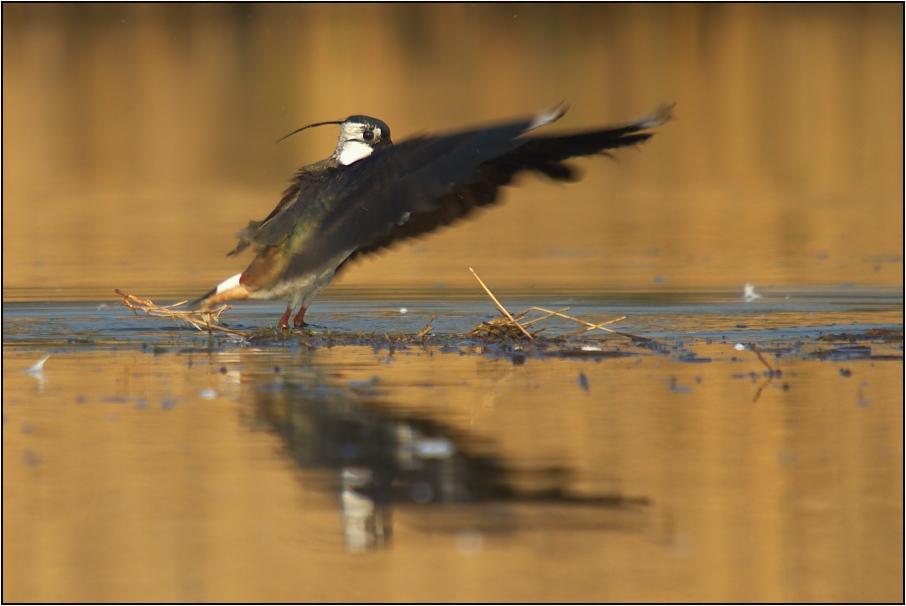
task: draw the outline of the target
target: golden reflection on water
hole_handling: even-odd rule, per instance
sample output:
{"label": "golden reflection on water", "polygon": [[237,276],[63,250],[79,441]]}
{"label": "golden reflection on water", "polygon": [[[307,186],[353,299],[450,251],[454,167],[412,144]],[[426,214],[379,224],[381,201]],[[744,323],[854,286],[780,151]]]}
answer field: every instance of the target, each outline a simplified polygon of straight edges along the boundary
{"label": "golden reflection on water", "polygon": [[460,226],[362,263],[338,279],[335,289],[474,288],[466,269],[473,266],[498,287],[519,288],[541,285],[559,289],[678,289],[770,284],[901,285],[903,267],[902,92],[903,6],[888,5],[468,6],[314,6],[3,5],[3,299],[111,299],[114,287],[145,296],[194,296],[245,266],[247,259],[226,259],[238,228],[269,213],[295,167],[327,156],[335,135],[325,128],[274,146],[274,139],[303,124],[367,112],[392,126],[395,138],[524,115],[566,99],[573,109],[556,128],[570,130],[626,120],[647,112],[662,101],[677,101],[677,117],[637,153],[621,152],[618,160],[581,161],[588,174],[581,183],[562,187],[527,178],[504,195],[508,203]]}
{"label": "golden reflection on water", "polygon": [[[755,357],[724,344],[694,347],[713,364],[689,364],[658,356],[617,358],[597,362],[529,359],[526,363],[417,350],[392,356],[363,347],[342,347],[311,352],[260,351],[172,354],[91,351],[51,354],[41,380],[19,371],[33,365],[35,354],[5,349],[3,443],[5,601],[902,601],[902,361],[850,361],[843,364],[792,359],[782,361],[783,377],[773,380],[752,403],[764,377],[731,378],[764,370]],[[468,439],[463,443],[520,471],[556,466],[568,470],[563,488],[576,495],[619,495],[649,505],[596,512],[551,503],[501,502],[490,507],[402,504],[394,509],[392,548],[364,555],[346,552],[336,496],[323,488],[328,469],[297,468],[276,429],[279,416],[293,415],[293,379],[341,389],[354,401],[366,383],[377,387],[360,405],[366,410],[426,419]],[[481,519],[516,519],[505,533],[482,530]]]}

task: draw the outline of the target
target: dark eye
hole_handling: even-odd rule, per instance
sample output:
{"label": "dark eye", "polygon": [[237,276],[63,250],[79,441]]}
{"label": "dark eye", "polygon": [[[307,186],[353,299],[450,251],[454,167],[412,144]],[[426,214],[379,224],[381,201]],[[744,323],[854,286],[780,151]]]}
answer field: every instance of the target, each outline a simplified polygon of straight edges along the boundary
{"label": "dark eye", "polygon": [[367,130],[363,132],[363,136],[364,140],[369,141],[370,141],[374,138],[374,134],[373,131]]}

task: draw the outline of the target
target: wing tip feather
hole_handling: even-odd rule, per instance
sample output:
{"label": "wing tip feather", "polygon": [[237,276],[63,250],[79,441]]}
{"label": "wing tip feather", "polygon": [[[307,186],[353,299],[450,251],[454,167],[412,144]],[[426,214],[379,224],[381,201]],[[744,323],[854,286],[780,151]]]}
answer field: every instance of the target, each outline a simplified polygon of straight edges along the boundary
{"label": "wing tip feather", "polygon": [[664,103],[651,113],[639,120],[636,124],[640,130],[645,130],[657,127],[675,118],[672,111],[677,103]]}
{"label": "wing tip feather", "polygon": [[533,130],[554,122],[563,117],[570,107],[563,102],[550,109],[538,113],[532,122],[526,130],[526,132]]}

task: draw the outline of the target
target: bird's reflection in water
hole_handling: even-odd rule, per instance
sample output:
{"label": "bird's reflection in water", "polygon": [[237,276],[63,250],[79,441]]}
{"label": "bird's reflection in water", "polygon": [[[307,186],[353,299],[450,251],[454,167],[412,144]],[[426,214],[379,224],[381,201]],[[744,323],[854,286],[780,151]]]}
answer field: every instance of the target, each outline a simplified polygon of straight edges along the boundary
{"label": "bird's reflection in water", "polygon": [[[351,551],[365,551],[387,545],[392,537],[393,507],[406,509],[407,521],[420,531],[462,533],[504,532],[527,528],[642,530],[647,520],[649,500],[643,497],[628,498],[618,494],[588,495],[569,492],[570,470],[559,465],[528,471],[493,454],[494,445],[434,420],[395,410],[377,388],[377,381],[340,385],[310,365],[282,372],[276,380],[274,374],[251,375],[257,422],[279,434],[296,462],[305,469],[329,471],[312,476],[328,478],[323,487],[337,493],[346,548]],[[519,488],[530,484],[539,488]]]}

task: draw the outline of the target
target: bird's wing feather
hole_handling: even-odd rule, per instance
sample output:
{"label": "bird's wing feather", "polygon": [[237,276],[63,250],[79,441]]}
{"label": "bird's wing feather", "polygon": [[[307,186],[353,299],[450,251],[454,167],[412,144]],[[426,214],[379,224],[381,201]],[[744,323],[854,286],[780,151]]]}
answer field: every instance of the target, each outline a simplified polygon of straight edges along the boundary
{"label": "bird's wing feather", "polygon": [[476,167],[477,179],[460,185],[436,200],[431,209],[411,216],[405,224],[393,226],[389,231],[356,249],[347,261],[353,260],[356,256],[373,252],[389,246],[398,240],[415,237],[451,223],[469,214],[476,208],[492,204],[497,200],[500,186],[507,185],[518,172],[525,170],[540,172],[555,180],[570,181],[575,179],[574,169],[561,161],[571,158],[606,152],[610,149],[635,145],[648,139],[653,133],[640,132],[658,126],[671,119],[672,105],[664,105],[650,115],[624,125],[569,135],[532,137],[519,140],[520,145]]}
{"label": "bird's wing feather", "polygon": [[304,213],[308,199],[305,193],[313,189],[335,170],[335,163],[326,160],[302,168],[293,176],[290,186],[284,191],[280,202],[263,221],[252,221],[235,235],[239,240],[236,246],[227,256],[235,255],[253,243],[258,250],[281,243],[288,236],[299,217]]}
{"label": "bird's wing feather", "polygon": [[[533,119],[500,126],[449,135],[415,139],[377,151],[370,157],[348,166],[339,174],[323,181],[316,193],[317,200],[308,201],[307,205],[323,208],[320,216],[311,215],[308,226],[299,221],[290,237],[289,273],[296,275],[315,270],[336,257],[370,245],[391,233],[410,218],[433,213],[443,207],[445,196],[466,184],[480,182],[482,177],[479,166],[524,144],[518,137],[534,125]],[[425,224],[424,232],[432,228]]]}
{"label": "bird's wing feather", "polygon": [[317,172],[317,178],[307,177],[288,191],[278,206],[263,222],[252,222],[240,235],[239,251],[252,242],[261,253],[281,243],[287,275],[300,275],[319,270],[334,259],[376,251],[400,239],[418,236],[450,223],[497,199],[499,187],[510,182],[514,175],[524,170],[535,170],[557,180],[573,180],[573,170],[561,160],[643,142],[651,134],[638,132],[658,126],[670,118],[670,107],[665,107],[642,119],[622,126],[564,136],[523,138],[524,133],[560,118],[564,112],[558,108],[518,122],[456,134],[413,139],[376,151],[369,157],[345,167]]}
{"label": "bird's wing feather", "polygon": [[542,166],[546,163],[554,163],[571,158],[585,156],[605,152],[610,149],[635,145],[650,138],[653,133],[643,132],[661,125],[671,119],[673,105],[664,105],[645,117],[624,125],[567,135],[530,137],[525,144],[501,160],[516,164],[524,163],[527,169],[539,170],[535,165]]}

